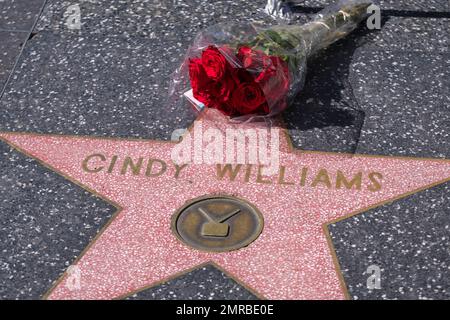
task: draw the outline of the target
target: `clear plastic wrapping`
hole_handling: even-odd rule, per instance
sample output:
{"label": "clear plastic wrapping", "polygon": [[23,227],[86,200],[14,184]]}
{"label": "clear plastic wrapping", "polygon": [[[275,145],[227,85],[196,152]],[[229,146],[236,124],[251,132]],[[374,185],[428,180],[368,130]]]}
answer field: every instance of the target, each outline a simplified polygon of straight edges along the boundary
{"label": "clear plastic wrapping", "polygon": [[236,121],[245,121],[249,119],[270,117],[279,113],[286,109],[304,85],[307,61],[310,56],[353,31],[366,16],[366,10],[372,3],[366,0],[342,0],[322,10],[310,23],[302,25],[279,25],[267,27],[254,24],[239,24],[215,25],[198,34],[186,55],[184,62],[173,75],[169,94],[172,102],[181,96],[189,100],[196,110],[207,108],[216,108]]}

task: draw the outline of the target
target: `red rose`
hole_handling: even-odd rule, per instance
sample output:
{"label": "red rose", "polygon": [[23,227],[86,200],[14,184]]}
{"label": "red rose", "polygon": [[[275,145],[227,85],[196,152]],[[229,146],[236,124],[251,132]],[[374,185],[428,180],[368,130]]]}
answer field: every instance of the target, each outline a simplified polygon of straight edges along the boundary
{"label": "red rose", "polygon": [[230,116],[236,113],[230,101],[232,97],[232,94],[236,86],[235,80],[232,76],[230,68],[222,79],[221,81],[215,83],[212,89],[216,98],[220,102],[215,108],[221,111],[225,114]]}
{"label": "red rose", "polygon": [[254,81],[253,76],[244,69],[239,69],[235,74],[236,80],[238,84],[232,95],[231,103],[237,114],[242,115],[257,113],[259,114],[262,113],[266,114],[268,111],[266,100],[264,93],[261,89],[260,85]]}
{"label": "red rose", "polygon": [[231,48],[227,47],[218,48],[214,46],[209,46],[202,53],[201,58],[189,60],[189,73],[194,97],[208,107],[217,109],[230,116],[257,114],[267,115],[273,111],[282,111],[286,105],[286,96],[289,90],[290,80],[288,64],[279,57],[266,55],[264,52],[244,46],[239,48],[235,58],[230,58],[234,54]]}
{"label": "red rose", "polygon": [[270,107],[270,110],[281,110],[285,108],[286,104],[286,96],[289,90],[290,82],[290,77],[287,63],[277,56],[270,56],[259,50],[255,50],[245,46],[241,46],[238,51],[237,56],[244,67],[254,75],[255,81],[259,85],[265,96],[267,103]]}
{"label": "red rose", "polygon": [[258,75],[255,80],[260,85],[262,89],[265,94],[267,101],[270,106],[274,106],[279,103],[284,101],[286,97],[290,87],[290,76],[288,67],[287,63],[278,57],[272,56],[270,58],[270,63],[263,72]]}
{"label": "red rose", "polygon": [[235,87],[234,79],[231,75],[231,66],[226,65],[221,81],[216,81],[208,77],[203,63],[203,59],[191,59],[189,63],[189,74],[194,97],[208,107],[218,109],[231,116],[232,111],[227,104],[230,99],[232,91]]}
{"label": "red rose", "polygon": [[258,84],[254,82],[244,82],[238,86],[233,94],[232,99],[232,103],[234,107],[240,115],[244,115],[262,112],[267,113],[266,104],[266,100],[264,94]]}
{"label": "red rose", "polygon": [[227,61],[217,47],[213,46],[210,46],[202,52],[202,64],[208,77],[214,81],[218,81],[222,79],[226,71],[227,67]]}
{"label": "red rose", "polygon": [[193,94],[195,98],[209,107],[213,107],[219,103],[215,98],[212,91],[213,82],[209,79],[202,65],[202,59],[191,59],[189,62],[189,72],[191,84],[193,90]]}
{"label": "red rose", "polygon": [[267,68],[271,63],[270,57],[263,52],[258,50],[254,50],[247,46],[243,46],[238,49],[237,57],[242,64],[243,68],[248,69],[246,70],[260,72]]}

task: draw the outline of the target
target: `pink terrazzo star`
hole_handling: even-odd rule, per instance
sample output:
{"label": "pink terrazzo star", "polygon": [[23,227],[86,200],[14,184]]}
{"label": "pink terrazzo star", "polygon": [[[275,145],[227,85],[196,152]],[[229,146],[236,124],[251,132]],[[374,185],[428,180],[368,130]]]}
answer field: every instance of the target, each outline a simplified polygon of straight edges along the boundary
{"label": "pink terrazzo star", "polygon": [[[121,297],[164,280],[208,262],[213,263],[260,296],[271,299],[342,299],[346,297],[346,290],[325,228],[326,224],[355,214],[444,182],[450,180],[450,160],[384,157],[296,151],[291,149],[285,135],[280,136],[280,166],[284,167],[284,177],[267,177],[264,184],[256,178],[257,170],[253,170],[248,177],[241,171],[234,180],[226,177],[219,179],[216,165],[192,164],[178,171],[171,159],[171,152],[175,144],[159,141],[116,139],[11,133],[0,133],[0,137],[14,147],[39,160],[57,172],[115,204],[118,208],[117,214],[74,264],[80,272],[79,286],[69,285],[70,275],[63,275],[46,297],[50,299],[107,299]],[[224,253],[211,253],[198,251],[177,240],[171,229],[171,216],[186,202],[198,197],[211,194],[227,194],[245,199],[257,207],[264,217],[264,230],[257,240],[244,249]],[[201,121],[204,129],[212,127],[222,129],[236,127],[215,116]],[[361,176],[361,185],[355,184],[349,188],[341,183],[338,188],[336,178],[339,174],[348,178]],[[163,160],[167,167],[164,172],[162,161],[156,161],[147,176],[148,159]],[[127,157],[133,160],[135,167],[121,172]],[[251,128],[257,125],[241,125],[241,128]],[[140,169],[138,164],[140,157],[143,161]]]}

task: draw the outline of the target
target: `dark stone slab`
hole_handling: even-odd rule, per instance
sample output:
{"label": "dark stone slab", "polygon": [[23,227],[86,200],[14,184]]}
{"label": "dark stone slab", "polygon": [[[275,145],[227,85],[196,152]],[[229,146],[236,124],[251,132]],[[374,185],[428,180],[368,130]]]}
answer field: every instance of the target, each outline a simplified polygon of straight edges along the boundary
{"label": "dark stone slab", "polygon": [[0,299],[40,299],[52,285],[89,243],[101,228],[110,218],[117,209],[70,182],[61,176],[51,171],[24,155],[13,150],[3,142],[0,142],[0,213]]}
{"label": "dark stone slab", "polygon": [[[372,0],[383,10],[407,11],[430,12],[449,12],[450,8],[447,0],[433,0],[429,1],[415,0]],[[293,3],[299,3],[299,7],[318,7],[322,7],[331,4],[337,1],[333,0],[312,0],[296,1],[294,0]]]}
{"label": "dark stone slab", "polygon": [[359,45],[358,41],[365,41],[353,35],[335,44],[308,62],[308,72],[306,78],[305,85],[291,106],[285,111],[283,115],[295,147],[305,150],[317,150],[355,153],[365,118],[365,111],[359,104],[353,92],[353,88],[348,80],[354,52]]}
{"label": "dark stone slab", "polygon": [[215,267],[208,265],[161,285],[141,291],[127,298],[129,300],[208,300],[255,300],[257,297],[228,277]]}
{"label": "dark stone slab", "polygon": [[0,93],[1,93],[10,73],[12,70],[15,62],[20,51],[22,45],[28,35],[22,32],[6,32],[0,31]]}
{"label": "dark stone slab", "polygon": [[[447,183],[369,211],[341,222],[329,226],[342,270],[350,295],[354,299],[450,299],[450,253],[449,249],[450,237],[450,212],[449,205],[450,183]],[[377,265],[381,270],[381,289],[367,289],[367,280],[370,275],[366,271],[370,265]]]}
{"label": "dark stone slab", "polygon": [[359,141],[357,152],[364,153],[394,155],[403,155],[423,157],[450,157],[450,142],[448,135],[450,124],[449,101],[449,55],[399,51],[379,51],[361,50],[355,54],[352,69],[350,76],[356,98],[367,114]]}
{"label": "dark stone slab", "polygon": [[[260,21],[274,21],[263,12],[266,0],[246,1],[242,0],[234,1],[210,1],[204,0],[170,1],[148,0],[142,1],[101,0],[93,2],[84,1],[79,3],[81,14],[81,34],[124,35],[128,36],[152,38],[156,41],[165,41],[175,38],[181,41],[186,38],[190,39],[200,30],[212,24],[222,22]],[[67,28],[67,20],[70,14],[69,6],[74,4],[63,0],[49,0],[37,25],[36,31],[43,30],[50,30],[61,33],[75,32]]]}
{"label": "dark stone slab", "polygon": [[444,52],[448,51],[450,17],[450,13],[448,18],[431,18],[401,17],[383,17],[383,25],[381,30],[376,32],[372,32],[369,45],[378,49],[389,50],[417,51],[440,52]]}
{"label": "dark stone slab", "polygon": [[[419,40],[404,47],[398,40],[396,46],[385,43],[381,49],[379,39],[388,39],[377,31],[368,31],[362,26],[355,33],[331,46],[309,62],[306,82],[295,102],[284,114],[294,145],[302,149],[313,150],[368,153],[394,155],[429,156],[443,157],[448,156],[449,144],[446,133],[449,127],[448,100],[449,66],[447,50],[442,44],[449,38],[442,35],[432,37],[427,47],[432,48],[432,43],[436,44],[434,50],[423,49]],[[410,47],[417,50],[405,50]],[[389,42],[394,43],[393,37]],[[436,136],[442,137],[436,140]]]}
{"label": "dark stone slab", "polygon": [[[449,254],[448,250],[449,206],[450,200],[449,183],[444,186],[439,186],[377,209],[350,218],[331,227],[333,241],[352,298],[357,299],[448,299]],[[406,51],[373,51],[368,48],[361,48],[355,51],[350,72],[350,80],[355,98],[365,117],[356,149],[357,153],[435,157],[449,158],[450,143],[448,132],[450,125],[448,109],[449,104],[448,83],[448,54]],[[364,273],[371,264],[377,264],[382,270],[382,286],[380,290],[368,290],[366,284],[369,274]]]}
{"label": "dark stone slab", "polygon": [[13,78],[0,103],[0,108],[6,111],[0,114],[0,130],[74,134],[169,139],[174,129],[188,127],[195,117],[191,109],[166,104],[169,75],[179,64],[178,58],[184,54],[183,47],[172,44],[163,46],[153,40],[119,37],[63,35],[44,32],[38,34],[30,40],[15,71]]}
{"label": "dark stone slab", "polygon": [[9,30],[15,30],[30,31],[44,4],[46,0],[0,0],[0,29]]}
{"label": "dark stone slab", "polygon": [[428,12],[433,12],[438,11],[449,12],[450,10],[449,4],[447,0],[433,0],[429,1],[413,0],[377,0],[378,4],[379,4],[380,8],[390,10],[388,9],[403,10],[413,11]]}

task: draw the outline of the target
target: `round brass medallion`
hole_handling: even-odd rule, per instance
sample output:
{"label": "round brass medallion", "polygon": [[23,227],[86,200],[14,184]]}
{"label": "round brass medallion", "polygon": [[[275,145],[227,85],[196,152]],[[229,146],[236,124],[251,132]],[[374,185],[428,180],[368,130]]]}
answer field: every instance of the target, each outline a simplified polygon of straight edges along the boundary
{"label": "round brass medallion", "polygon": [[262,232],[264,223],[262,214],[251,204],[239,198],[228,196],[210,196],[195,199],[185,205],[176,212],[172,220],[172,229],[179,240],[196,249],[213,252],[220,252],[237,250],[247,246],[257,239]]}

